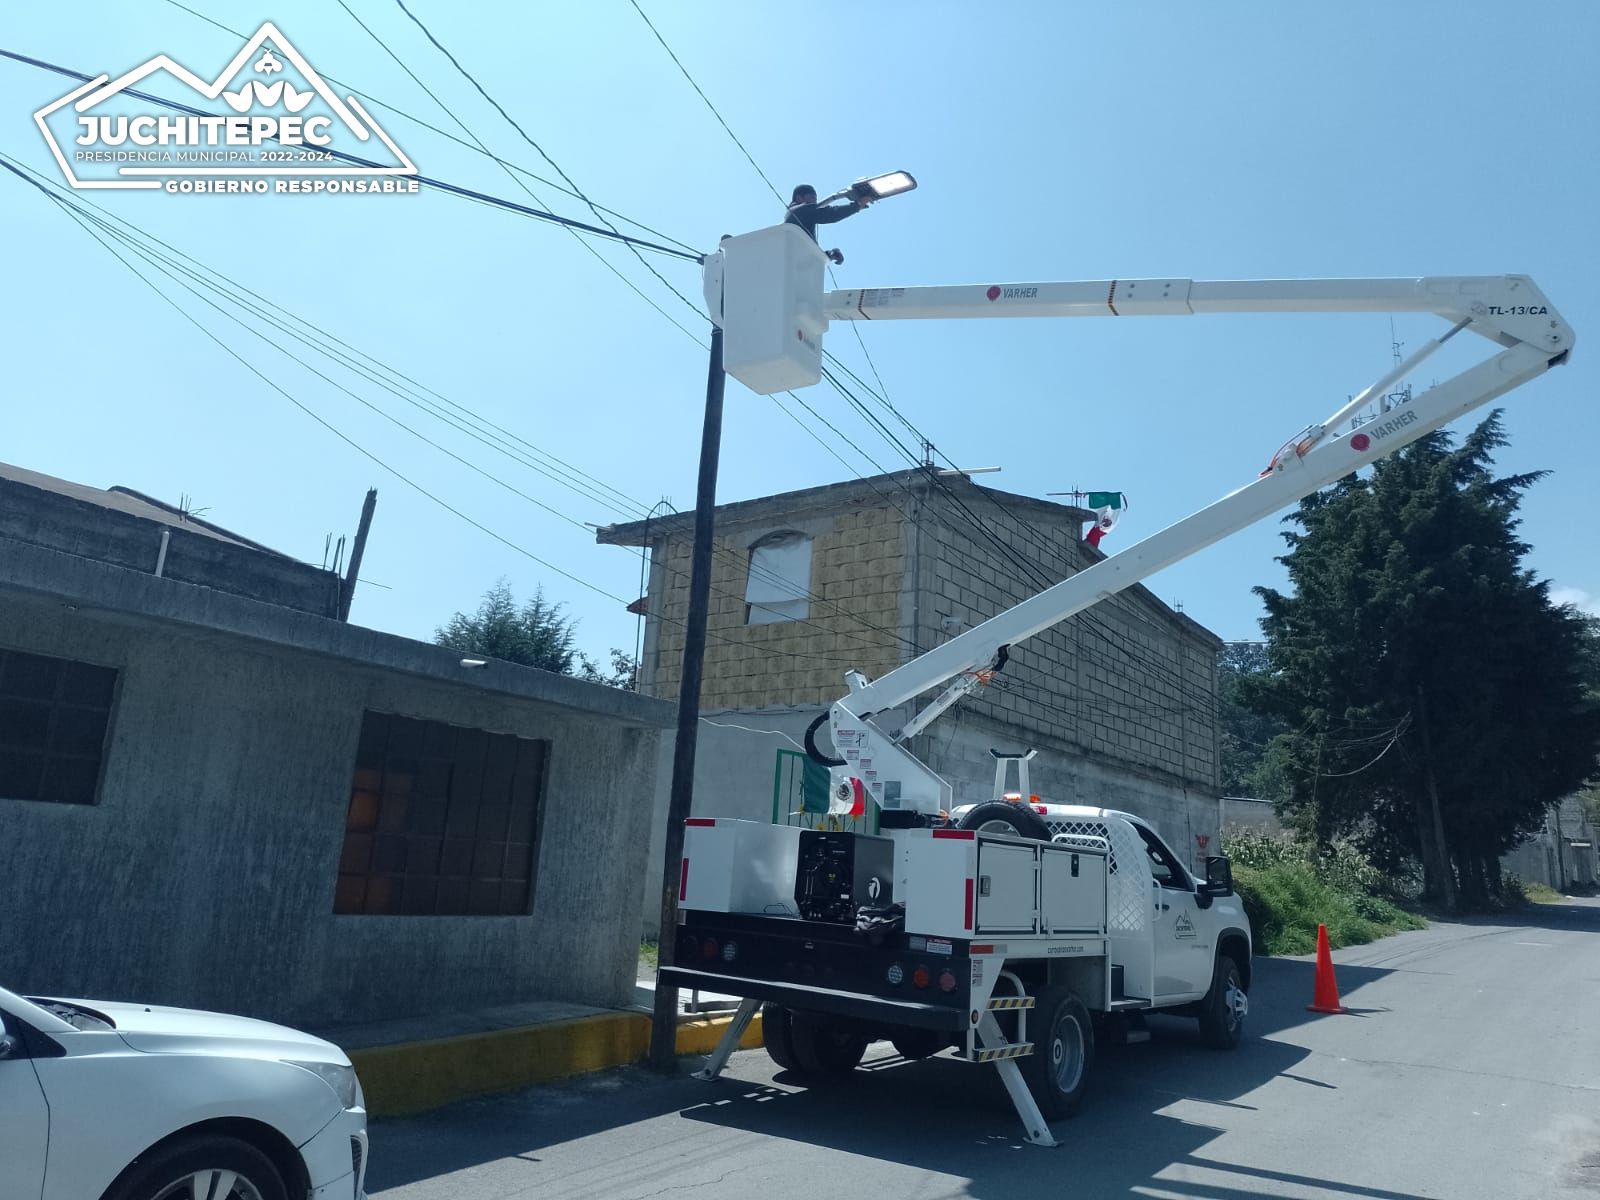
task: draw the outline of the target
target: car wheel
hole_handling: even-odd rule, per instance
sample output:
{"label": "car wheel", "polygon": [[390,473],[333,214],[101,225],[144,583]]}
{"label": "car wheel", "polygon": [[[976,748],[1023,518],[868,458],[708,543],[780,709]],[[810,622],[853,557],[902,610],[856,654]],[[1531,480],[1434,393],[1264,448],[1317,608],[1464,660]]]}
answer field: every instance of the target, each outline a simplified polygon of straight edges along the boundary
{"label": "car wheel", "polygon": [[108,1194],[108,1200],[289,1200],[284,1181],[269,1158],[250,1144],[230,1137],[205,1135],[172,1142],[144,1153],[126,1170]]}
{"label": "car wheel", "polygon": [[1035,1011],[1041,1021],[1037,1031],[1030,1020],[1030,1033],[1034,1038],[1034,1052],[1021,1060],[1022,1069],[1037,1104],[1047,1121],[1074,1116],[1082,1103],[1094,1054],[1094,1033],[1088,1010],[1079,998],[1064,988],[1048,988],[1039,996]]}
{"label": "car wheel", "polygon": [[1052,835],[1046,822],[1029,807],[1004,801],[991,801],[975,805],[961,817],[958,825],[960,829],[1049,841]]}
{"label": "car wheel", "polygon": [[863,1058],[868,1044],[867,1036],[839,1028],[822,1017],[805,1013],[792,1013],[791,1018],[791,1039],[798,1070],[802,1074],[817,1076],[842,1075],[853,1071]]}
{"label": "car wheel", "polygon": [[1217,1049],[1234,1049],[1242,1039],[1249,1002],[1242,987],[1238,965],[1231,956],[1223,956],[1218,959],[1211,990],[1203,1002],[1199,1020],[1202,1037],[1207,1044]]}
{"label": "car wheel", "polygon": [[790,1011],[782,1006],[769,1003],[762,1008],[762,1028],[764,1044],[770,1058],[780,1069],[791,1072],[800,1069],[793,1045],[792,1022]]}

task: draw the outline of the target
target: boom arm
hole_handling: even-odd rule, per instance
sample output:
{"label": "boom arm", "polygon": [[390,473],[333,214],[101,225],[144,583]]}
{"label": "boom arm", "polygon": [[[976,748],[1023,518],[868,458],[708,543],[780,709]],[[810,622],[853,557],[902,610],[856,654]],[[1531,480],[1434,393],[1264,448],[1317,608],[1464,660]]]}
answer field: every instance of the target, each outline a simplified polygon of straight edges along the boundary
{"label": "boom arm", "polygon": [[[992,664],[1003,649],[1032,636],[1446,424],[1566,360],[1574,333],[1526,275],[1405,279],[1228,281],[1138,280],[835,291],[822,298],[822,312],[828,320],[1167,315],[1240,312],[1434,312],[1450,323],[1449,329],[1319,424],[1309,426],[1281,449],[1261,476],[1229,495],[870,682],[851,673],[852,692],[830,709],[831,732],[846,773],[860,777],[882,809],[931,812],[952,807],[951,786],[899,745],[977,685],[976,671]],[[1372,400],[1464,328],[1502,346],[1503,351],[1365,423],[1353,419]],[[869,719],[951,679],[956,681],[892,737]]]}

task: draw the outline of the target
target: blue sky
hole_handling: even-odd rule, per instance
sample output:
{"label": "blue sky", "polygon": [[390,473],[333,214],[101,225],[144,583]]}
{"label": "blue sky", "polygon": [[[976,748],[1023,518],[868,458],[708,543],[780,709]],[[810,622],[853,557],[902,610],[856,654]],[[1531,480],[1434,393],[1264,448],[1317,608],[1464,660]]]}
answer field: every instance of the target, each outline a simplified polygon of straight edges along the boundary
{"label": "blue sky", "polygon": [[[640,3],[776,185],[832,188],[868,172],[910,168],[922,188],[835,228],[842,287],[1156,276],[1203,278],[1530,273],[1579,332],[1573,364],[1507,396],[1505,471],[1551,469],[1524,505],[1532,566],[1568,597],[1600,612],[1593,455],[1600,438],[1591,338],[1600,330],[1595,223],[1600,5],[1471,3],[1226,4]],[[539,565],[423,497],[308,417],[184,322],[44,197],[4,174],[0,196],[7,245],[0,327],[8,365],[0,401],[0,460],[99,486],[119,484],[206,507],[208,518],[315,563],[329,534],[352,533],[367,486],[381,491],[355,621],[422,638],[501,576],[567,604],[590,653],[634,643],[634,622],[619,603]],[[643,504],[693,505],[705,354],[560,229],[448,196],[199,198],[129,193],[93,197],[113,212]],[[1035,496],[1076,486],[1126,491],[1132,508],[1105,548],[1128,544],[1251,479],[1279,443],[1387,369],[1392,331],[1386,316],[1316,316],[1133,321],[907,322],[863,330],[894,404],[959,464],[1004,466],[982,482]],[[419,0],[413,8],[591,198],[696,246],[779,219],[780,207],[627,2],[448,5]],[[639,561],[571,524],[620,518],[344,375],[351,389],[568,519],[563,520],[428,446],[180,293],[198,316],[320,418],[482,525],[607,594],[637,596]],[[137,3],[11,6],[0,23],[0,46],[90,72],[119,73],[162,51],[209,79],[240,49],[240,40],[160,0]],[[193,7],[246,35],[272,19],[319,70],[444,128],[452,122],[336,3],[194,0]],[[719,498],[729,501],[833,481],[848,473],[774,402],[729,383]],[[1226,638],[1258,637],[1253,584],[1281,584],[1276,526],[1268,521],[1156,576],[1151,586]],[[548,177],[554,174],[388,0],[350,0],[360,15],[497,154]],[[43,171],[53,166],[30,115],[72,86],[58,77],[0,60],[0,151]],[[527,201],[496,164],[398,116],[373,110],[424,173]],[[826,387],[806,397],[850,439],[834,446],[857,474],[905,463]],[[690,330],[702,327],[626,250],[598,251]],[[663,259],[657,266],[687,297],[698,296],[697,268]],[[1396,318],[1396,337],[1413,346],[1439,328],[1430,318]],[[828,347],[867,375],[852,332],[836,325]],[[581,203],[531,184],[551,208],[587,219]],[[1415,384],[1450,371],[1442,354]]]}

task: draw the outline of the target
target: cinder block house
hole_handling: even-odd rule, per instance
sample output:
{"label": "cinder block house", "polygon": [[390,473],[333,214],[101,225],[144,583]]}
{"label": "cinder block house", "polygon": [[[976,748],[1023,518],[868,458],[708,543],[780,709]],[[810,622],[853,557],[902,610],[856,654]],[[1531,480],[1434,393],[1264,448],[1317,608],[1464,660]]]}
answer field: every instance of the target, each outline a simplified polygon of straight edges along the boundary
{"label": "cinder block house", "polygon": [[[969,478],[916,469],[719,506],[696,772],[696,813],[787,821],[814,802],[798,740],[811,720],[846,690],[844,672],[855,668],[874,678],[1031,595],[1103,557],[1081,539],[1090,511],[979,486]],[[993,750],[1039,750],[1032,764],[1032,790],[1048,800],[1118,807],[1144,815],[1198,859],[1216,835],[1218,782],[1215,667],[1221,639],[1137,586],[1013,648],[1009,664],[982,692],[962,702],[911,742],[912,751],[953,783],[958,802],[989,797],[993,787]],[[600,543],[649,547],[651,557],[639,687],[645,694],[673,700],[679,688],[692,539],[692,513],[600,529]],[[656,806],[664,814],[671,748],[664,744]]]}
{"label": "cinder block house", "polygon": [[616,914],[639,909],[649,804],[616,805],[616,795],[653,796],[659,731],[672,723],[672,705],[507,662],[464,670],[459,652],[359,627],[339,618],[349,582],[126,489],[99,490],[0,464],[0,912],[0,985],[20,992],[97,996],[210,1008],[322,1027],[541,1000],[619,1007],[633,1000],[638,932]]}

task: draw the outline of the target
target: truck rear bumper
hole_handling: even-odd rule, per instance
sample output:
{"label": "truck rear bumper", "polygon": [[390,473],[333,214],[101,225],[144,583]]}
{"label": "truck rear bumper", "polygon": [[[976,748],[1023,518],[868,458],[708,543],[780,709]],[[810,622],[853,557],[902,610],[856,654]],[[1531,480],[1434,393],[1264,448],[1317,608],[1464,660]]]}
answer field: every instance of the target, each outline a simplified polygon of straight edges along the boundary
{"label": "truck rear bumper", "polygon": [[969,1017],[964,1013],[951,1008],[795,983],[760,980],[682,967],[662,967],[658,973],[660,980],[681,988],[689,988],[769,1001],[799,1010],[822,1012],[863,1021],[957,1033],[965,1031]]}

